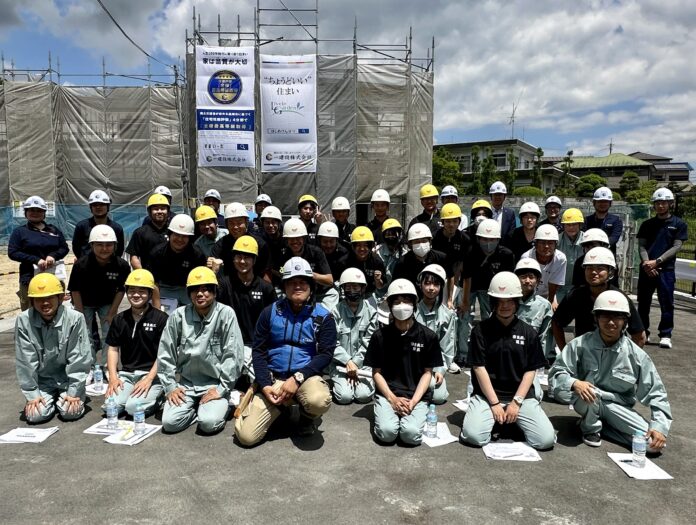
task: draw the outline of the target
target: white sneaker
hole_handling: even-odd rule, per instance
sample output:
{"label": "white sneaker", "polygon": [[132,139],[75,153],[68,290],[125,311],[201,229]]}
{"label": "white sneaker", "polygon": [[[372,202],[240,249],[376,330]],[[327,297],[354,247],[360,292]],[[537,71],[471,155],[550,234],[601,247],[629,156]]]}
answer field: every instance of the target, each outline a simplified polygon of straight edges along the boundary
{"label": "white sneaker", "polygon": [[661,337],[659,342],[659,346],[660,348],[664,348],[671,349],[672,345],[671,338],[667,337]]}
{"label": "white sneaker", "polygon": [[452,362],[449,366],[448,368],[448,372],[452,374],[459,374],[461,371],[461,369],[459,365],[458,365],[454,362]]}
{"label": "white sneaker", "polygon": [[89,385],[91,385],[93,382],[93,369],[90,369],[90,370],[86,379],[86,386]]}

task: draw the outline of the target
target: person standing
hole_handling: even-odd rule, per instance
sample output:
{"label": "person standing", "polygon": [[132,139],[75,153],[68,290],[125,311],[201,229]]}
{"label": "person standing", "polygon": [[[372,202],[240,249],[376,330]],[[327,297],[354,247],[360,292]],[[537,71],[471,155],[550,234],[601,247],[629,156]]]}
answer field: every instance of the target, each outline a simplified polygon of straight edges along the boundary
{"label": "person standing", "polygon": [[[398,261],[407,253],[407,249],[403,244],[403,230],[401,224],[395,219],[391,218],[384,221],[382,225],[382,231],[380,236],[383,242],[375,246],[375,253],[381,260],[385,267],[385,282],[390,283],[392,279],[394,268]],[[374,240],[377,241],[376,235]]]}
{"label": "person standing", "polygon": [[660,188],[654,192],[651,198],[656,215],[642,223],[637,234],[641,263],[638,284],[638,308],[644,326],[649,338],[650,314],[653,293],[657,290],[658,299],[661,315],[658,327],[660,348],[672,348],[671,338],[674,325],[674,311],[675,263],[677,254],[688,237],[687,223],[670,213],[675,197],[668,188]]}
{"label": "person standing", "polygon": [[559,235],[558,250],[564,254],[566,258],[566,272],[564,285],[560,287],[557,293],[557,302],[559,302],[569,293],[573,286],[572,281],[576,261],[583,255],[582,239],[584,234],[581,230],[584,219],[581,210],[574,208],[570,208],[564,211],[561,221],[563,232]]}
{"label": "person standing", "polygon": [[300,220],[303,222],[307,231],[307,242],[312,245],[316,244],[316,237],[320,223],[323,222],[324,218],[320,210],[318,201],[313,195],[305,194],[300,197],[298,201],[298,211]]}
{"label": "person standing", "polygon": [[461,210],[456,203],[446,203],[441,210],[441,219],[443,226],[435,234],[432,241],[433,249],[446,254],[446,267],[450,270],[451,276],[447,281],[444,293],[444,303],[449,309],[454,309],[455,284],[459,283],[463,264],[468,256],[471,249],[471,240],[467,232],[460,227],[463,216]]}
{"label": "person standing", "polygon": [[168,229],[170,208],[169,202],[165,195],[158,194],[154,194],[149,197],[147,204],[147,212],[150,220],[145,224],[135,230],[126,249],[130,257],[130,264],[133,269],[147,268],[149,263],[149,256],[153,249],[169,239]]}
{"label": "person standing", "polygon": [[593,193],[593,201],[594,213],[585,216],[584,223],[584,230],[592,228],[600,228],[607,234],[610,246],[609,247],[614,255],[616,255],[616,247],[621,238],[623,230],[623,223],[620,217],[615,214],[609,213],[613,199],[612,191],[606,187],[600,187]]}
{"label": "person standing", "polygon": [[206,191],[203,200],[203,205],[210,207],[213,209],[216,215],[216,221],[219,228],[225,228],[225,217],[220,211],[222,200],[221,195],[218,190],[214,189],[210,189]]}
{"label": "person standing", "polygon": [[556,227],[560,235],[563,229],[561,222],[561,216],[562,202],[559,197],[552,195],[545,200],[545,209],[546,217],[537,225],[540,226],[546,224],[550,224]]}
{"label": "person standing", "polygon": [[383,242],[382,235],[382,227],[384,222],[391,217],[389,216],[390,208],[390,195],[385,189],[376,189],[371,196],[371,206],[374,216],[366,225],[372,232],[376,243],[379,244]]}
{"label": "person standing", "polygon": [[501,238],[505,240],[516,226],[516,221],[515,212],[510,208],[503,207],[507,196],[507,189],[504,183],[500,181],[495,181],[489,189],[489,194],[491,199],[492,209],[492,218],[498,221],[501,227]]}
{"label": "person standing", "polygon": [[[446,185],[442,190],[440,194],[440,198],[442,203],[442,207],[450,203],[459,205],[459,200],[457,188],[451,185]],[[468,218],[464,215],[462,215],[461,220],[458,227],[459,230],[466,230],[469,224]]]}
{"label": "person standing", "polygon": [[193,244],[195,248],[201,251],[208,260],[207,266],[212,268],[214,261],[212,261],[212,251],[217,241],[229,233],[227,229],[219,226],[219,219],[214,209],[206,204],[197,208],[194,215],[195,224],[198,231],[199,236]]}
{"label": "person standing", "polygon": [[83,220],[77,223],[73,235],[72,246],[72,250],[75,256],[75,262],[81,257],[89,252],[90,248],[89,237],[91,230],[96,226],[101,224],[106,225],[112,228],[116,234],[117,242],[115,253],[116,257],[122,257],[125,249],[124,233],[121,225],[111,219],[109,215],[111,200],[104,190],[94,190],[89,196],[88,201],[90,210],[92,217]]}
{"label": "person standing", "polygon": [[331,210],[334,221],[339,233],[339,241],[346,249],[350,249],[351,239],[351,235],[356,226],[349,222],[350,210],[350,202],[344,197],[338,196],[332,202],[332,208]]}
{"label": "person standing", "polygon": [[565,284],[565,279],[567,262],[564,254],[557,249],[559,238],[558,232],[554,226],[550,225],[545,225],[539,227],[535,233],[534,243],[534,247],[523,254],[522,258],[530,257],[536,260],[539,264],[542,272],[542,276],[537,287],[537,294],[547,299],[551,304],[554,310],[558,307],[558,302],[556,295],[557,291]]}
{"label": "person standing", "polygon": [[420,188],[420,201],[423,208],[422,212],[411,220],[409,224],[409,231],[413,225],[420,223],[426,225],[430,230],[432,237],[438,229],[442,227],[440,219],[440,213],[438,209],[438,202],[439,194],[437,188],[431,184],[426,184]]}
{"label": "person standing", "polygon": [[519,261],[522,255],[533,247],[535,234],[540,213],[538,205],[533,202],[525,202],[520,208],[519,215],[521,226],[515,228],[502,243],[511,250],[515,256],[515,262]]}

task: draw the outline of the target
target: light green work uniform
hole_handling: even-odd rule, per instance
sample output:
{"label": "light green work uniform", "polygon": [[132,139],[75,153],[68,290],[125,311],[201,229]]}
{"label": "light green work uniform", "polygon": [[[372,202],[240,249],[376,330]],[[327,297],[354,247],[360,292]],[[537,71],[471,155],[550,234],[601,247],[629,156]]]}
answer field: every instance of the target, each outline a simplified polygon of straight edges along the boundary
{"label": "light green work uniform", "polygon": [[217,241],[229,233],[227,229],[218,227],[216,236],[214,240],[202,235],[194,242],[194,246],[198,248],[206,257],[211,257],[212,250]]}
{"label": "light green work uniform", "polygon": [[341,300],[332,312],[337,327],[337,343],[329,369],[330,377],[333,385],[332,392],[337,404],[348,404],[354,401],[358,403],[366,403],[372,400],[375,390],[374,382],[371,377],[358,376],[358,383],[349,382],[347,374],[337,370],[338,365],[344,367],[350,360],[362,371],[371,373],[371,368],[363,366],[364,357],[371,337],[377,326],[377,310],[365,300],[361,300],[358,309],[354,313],[345,300]]}
{"label": "light green work uniform", "polygon": [[[446,402],[449,394],[444,376],[449,366],[454,360],[456,348],[456,317],[453,311],[443,305],[437,300],[432,310],[427,307],[423,301],[420,301],[416,310],[415,317],[417,321],[432,330],[437,335],[440,345],[444,366],[433,368],[430,388],[433,392],[432,403],[437,404],[442,404]],[[435,376],[436,372],[442,374],[443,378],[442,382],[436,386],[435,381]]]}
{"label": "light green work uniform", "polygon": [[[469,310],[465,313],[457,315],[456,354],[456,361],[465,363],[468,357],[469,339],[475,314],[475,304],[478,299],[480,314],[480,320],[484,320],[490,317],[491,311],[490,300],[486,290],[480,290],[476,291],[471,291],[469,295]],[[462,289],[458,286],[455,296],[455,304],[458,305],[462,303],[463,296]]]}
{"label": "light green work uniform", "polygon": [[[566,345],[549,372],[550,385],[553,378],[555,400],[573,404],[574,409],[582,416],[580,427],[583,434],[601,432],[613,439],[629,445],[635,431],[646,432],[650,429],[654,429],[667,436],[672,420],[671,410],[664,385],[649,355],[624,335],[615,344],[606,347],[597,329],[574,339]],[[588,381],[600,391],[594,403],[588,404],[570,389],[576,380]],[[632,408],[637,401],[651,409],[651,419],[649,423]]]}
{"label": "light green work uniform", "polygon": [[383,263],[385,267],[386,276],[383,279],[386,287],[390,284],[392,280],[393,271],[396,264],[408,250],[404,247],[398,248],[392,251],[386,243],[381,244],[377,245],[374,251],[377,256]]}
{"label": "light green work uniform", "polygon": [[[192,305],[177,308],[168,320],[158,348],[158,375],[166,395],[180,387],[185,388],[185,399],[179,407],[167,401],[164,407],[162,422],[165,432],[181,431],[197,420],[202,431],[208,433],[216,432],[224,427],[229,395],[241,372],[244,361],[243,340],[234,309],[215,301],[205,318],[201,318]],[[199,403],[201,397],[211,388],[216,388],[221,397],[203,404]]]}
{"label": "light green work uniform", "polygon": [[542,346],[545,350],[545,356],[553,355],[555,358],[555,342],[550,331],[551,321],[553,314],[552,306],[547,299],[533,293],[529,298],[521,300],[517,311],[518,318],[524,321],[535,329],[538,335]]}
{"label": "light green work uniform", "polygon": [[[130,397],[135,386],[141,379],[149,374],[149,370],[140,370],[129,372],[122,370],[118,372],[118,377],[123,383],[118,393],[114,396],[114,400],[117,405],[120,413],[125,410],[131,416],[135,414],[139,404],[146,416],[151,415],[157,409],[159,401],[163,393],[163,388],[157,379],[153,381],[146,395],[142,395],[137,397]],[[103,405],[101,409],[106,410],[106,405]]]}
{"label": "light green work uniform", "polygon": [[[85,382],[93,361],[91,340],[83,314],[60,304],[56,315],[50,323],[46,323],[40,315],[33,307],[21,313],[17,318],[15,328],[16,372],[19,385],[27,401],[43,397],[44,405],[38,405],[38,411],[26,415],[28,423],[39,423],[49,420],[54,414],[57,407],[61,417],[67,420],[77,419],[84,414]],[[81,403],[77,412],[67,413],[63,407],[63,398],[67,396],[81,398]]]}
{"label": "light green work uniform", "polygon": [[584,252],[581,242],[583,237],[583,233],[581,230],[577,235],[575,241],[572,241],[565,233],[561,233],[559,237],[559,241],[557,249],[561,251],[566,257],[566,267],[565,284],[558,289],[556,295],[556,301],[560,304],[561,300],[566,296],[573,286],[572,284],[574,267],[576,261]]}

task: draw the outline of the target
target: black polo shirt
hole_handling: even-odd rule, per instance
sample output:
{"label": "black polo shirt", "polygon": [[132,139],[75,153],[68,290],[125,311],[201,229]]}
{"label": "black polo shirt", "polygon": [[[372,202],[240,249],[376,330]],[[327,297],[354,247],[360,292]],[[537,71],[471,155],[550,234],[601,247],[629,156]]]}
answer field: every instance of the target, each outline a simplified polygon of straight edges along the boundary
{"label": "black polo shirt", "polygon": [[[372,231],[373,235],[376,245],[383,243],[382,229],[383,221],[379,221],[376,217],[372,217],[374,218],[365,225]],[[387,215],[387,219],[389,218]]]}
{"label": "black polo shirt", "polygon": [[350,250],[351,246],[351,235],[356,227],[353,223],[347,222],[343,224],[335,222],[339,232],[339,237],[338,242],[342,245],[347,249]]}
{"label": "black polo shirt", "polygon": [[129,255],[139,257],[143,268],[147,268],[148,259],[153,249],[164,242],[167,242],[169,238],[169,233],[167,225],[159,229],[150,222],[134,230],[126,251]]}
{"label": "black polo shirt", "polygon": [[257,320],[266,306],[276,301],[277,297],[273,285],[255,275],[249,286],[244,285],[236,275],[232,276],[224,275],[219,277],[219,287],[216,300],[221,303],[232,307],[235,311],[245,345],[252,345]]}
{"label": "black polo shirt", "polygon": [[534,247],[534,241],[528,241],[524,233],[524,228],[521,226],[514,229],[508,237],[503,242],[504,246],[511,250],[515,256],[515,261],[519,261],[521,257],[525,252]]}
{"label": "black polo shirt", "polygon": [[445,254],[447,258],[447,267],[452,268],[458,262],[463,262],[467,256],[471,248],[471,239],[466,231],[457,230],[453,236],[449,238],[444,234],[443,227],[435,233],[432,242],[432,248]]}
{"label": "black polo shirt", "polygon": [[[302,253],[300,256],[308,262],[313,272],[318,274],[329,275],[333,274],[324,253],[319,247],[305,242]],[[285,247],[282,253],[282,266],[292,257],[293,257],[292,252],[288,247]],[[323,293],[330,287],[316,283],[316,293]]]}
{"label": "black polo shirt", "polygon": [[471,292],[476,291],[487,290],[491,280],[496,273],[503,271],[514,272],[515,262],[514,255],[511,250],[499,244],[491,255],[487,257],[481,249],[478,243],[474,243],[469,257],[464,262],[462,272],[462,279],[471,278]]}
{"label": "black polo shirt", "polygon": [[412,219],[409,224],[407,230],[411,228],[414,224],[419,223],[425,224],[431,231],[434,236],[438,229],[442,227],[442,223],[440,217],[440,212],[438,209],[433,215],[424,211]]}
{"label": "black polo shirt", "polygon": [[[393,323],[379,328],[372,334],[365,356],[364,365],[380,369],[381,373],[390,389],[394,394],[401,397],[412,398],[425,369],[430,369],[444,365],[437,336],[433,331],[415,321],[411,328],[404,335],[397,329]],[[432,391],[427,389],[421,400],[427,403],[432,399]]]}
{"label": "black polo shirt", "polygon": [[116,315],[112,321],[106,339],[106,345],[120,348],[120,358],[123,370],[127,372],[142,371],[150,371],[157,358],[158,348],[161,336],[167,322],[168,316],[160,310],[148,305],[147,309],[138,323],[134,321],[131,308]]}
{"label": "black polo shirt", "polygon": [[381,272],[383,282],[386,283],[386,269],[383,262],[374,252],[370,252],[366,260],[364,261],[359,261],[352,250],[348,255],[346,261],[346,268],[356,268],[362,271],[366,278],[367,284],[365,295],[370,294],[376,290],[374,279],[375,270]]}
{"label": "black polo shirt", "polygon": [[111,304],[117,293],[125,291],[124,284],[130,272],[130,265],[123,259],[113,255],[107,264],[103,266],[98,263],[92,252],[79,258],[74,266],[69,279],[68,288],[71,292],[79,292],[84,306],[93,307],[98,307]]}
{"label": "black polo shirt", "polygon": [[[516,317],[508,326],[503,325],[494,315],[475,326],[472,332],[469,349],[467,366],[483,366],[488,373],[494,390],[500,401],[510,401],[514,396],[525,373],[545,366],[546,362],[537,333],[531,326]],[[485,397],[474,371],[471,375],[474,394]],[[526,398],[534,398],[534,387],[528,390]]]}
{"label": "black polo shirt", "polygon": [[[237,274],[233,262],[234,256],[232,252],[236,239],[230,233],[217,241],[213,247],[210,255],[215,258],[223,260],[223,272],[227,275]],[[270,266],[270,251],[267,243],[259,236],[247,232],[247,235],[251,235],[257,242],[258,246],[258,255],[254,263],[254,271],[255,275],[262,276],[266,273]]]}
{"label": "black polo shirt", "polygon": [[[644,239],[647,243],[647,249],[648,255],[651,260],[655,260],[668,250],[673,247],[675,240],[680,240],[684,242],[688,239],[688,228],[686,223],[678,217],[672,215],[666,219],[661,219],[655,216],[644,221],[639,228],[637,236],[638,239]],[[674,271],[676,259],[676,256],[661,262],[659,269],[666,271]]]}
{"label": "black polo shirt", "polygon": [[[597,327],[595,320],[595,316],[592,312],[594,302],[589,285],[585,284],[574,288],[566,295],[557,308],[552,318],[561,328],[568,326],[574,319],[575,323],[575,338],[581,335],[588,332],[594,331]],[[640,333],[644,331],[644,326],[640,317],[631,299],[627,297],[630,310],[630,314],[627,327],[628,333],[632,335]],[[616,286],[610,283],[607,290],[622,291]]]}
{"label": "black polo shirt", "polygon": [[[428,264],[440,264],[445,270],[448,278],[453,275],[452,268],[447,263],[447,256],[442,252],[431,249],[422,262],[418,260],[412,251],[407,252],[404,256],[397,261],[392,272],[392,281],[399,278],[404,278],[410,280],[415,286],[418,275]],[[421,289],[417,287],[419,294]]]}
{"label": "black polo shirt", "polygon": [[[87,254],[91,251],[91,247],[89,243],[89,236],[91,231],[97,224],[93,216],[77,223],[73,234],[72,249],[75,256],[79,258]],[[125,247],[123,227],[111,219],[107,217],[106,224],[114,230],[117,240],[115,255],[119,257],[123,255]]]}
{"label": "black polo shirt", "polygon": [[310,244],[314,245],[318,244],[317,237],[319,226],[317,223],[312,222],[308,223],[304,223],[308,233],[307,240]]}
{"label": "black polo shirt", "polygon": [[162,284],[170,286],[185,286],[190,271],[199,266],[205,266],[207,261],[206,257],[200,250],[190,242],[181,253],[174,252],[171,248],[169,242],[165,242],[153,249],[148,260],[148,265],[146,268],[151,271],[157,284]]}
{"label": "black polo shirt", "polygon": [[337,242],[336,250],[329,255],[325,255],[331,271],[334,281],[338,282],[343,271],[348,268],[347,261],[349,252],[344,246]]}

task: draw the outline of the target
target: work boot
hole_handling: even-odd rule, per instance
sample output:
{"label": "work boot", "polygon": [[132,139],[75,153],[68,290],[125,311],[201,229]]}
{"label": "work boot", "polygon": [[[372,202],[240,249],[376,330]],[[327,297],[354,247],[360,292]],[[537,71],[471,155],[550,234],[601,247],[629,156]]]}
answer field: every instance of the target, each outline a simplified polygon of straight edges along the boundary
{"label": "work boot", "polygon": [[303,414],[301,414],[299,420],[297,427],[297,432],[299,436],[306,437],[313,435],[316,431],[315,420]]}

